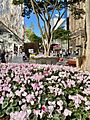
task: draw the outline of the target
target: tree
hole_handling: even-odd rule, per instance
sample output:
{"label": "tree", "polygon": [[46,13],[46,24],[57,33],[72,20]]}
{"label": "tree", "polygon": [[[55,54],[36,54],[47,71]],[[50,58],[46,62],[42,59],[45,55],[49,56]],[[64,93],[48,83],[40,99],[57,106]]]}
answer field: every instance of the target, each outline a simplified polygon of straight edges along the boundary
{"label": "tree", "polygon": [[27,38],[32,42],[36,42],[40,43],[41,42],[41,38],[36,35],[31,29],[26,29],[25,33],[26,33]]}
{"label": "tree", "polygon": [[59,28],[54,31],[53,34],[53,39],[60,39],[61,41],[65,41],[71,38],[69,38],[70,31],[69,30],[65,30],[59,27]]}
{"label": "tree", "polygon": [[[47,57],[49,55],[51,43],[52,43],[53,35],[53,33],[57,25],[61,19],[65,14],[67,10],[67,6],[68,7],[72,10],[73,10],[74,14],[77,14],[79,18],[80,16],[81,18],[81,14],[78,14],[83,12],[82,11],[81,9],[79,13],[79,10],[74,8],[77,6],[74,7],[74,3],[77,1],[75,0],[71,0],[67,2],[67,0],[24,0],[24,9],[22,14],[23,16],[27,15],[28,19],[29,18],[32,12],[36,15],[37,20],[39,29],[42,37],[42,41],[44,49],[44,53]],[[51,21],[55,15],[56,14],[58,14],[58,18],[56,22],[52,28]],[[21,4],[23,3],[22,0],[13,0],[13,3],[17,5],[20,3]],[[44,29],[43,31],[40,21],[42,20],[44,28]],[[79,1],[81,0],[76,0],[78,1]],[[43,37],[44,36],[46,37]]]}

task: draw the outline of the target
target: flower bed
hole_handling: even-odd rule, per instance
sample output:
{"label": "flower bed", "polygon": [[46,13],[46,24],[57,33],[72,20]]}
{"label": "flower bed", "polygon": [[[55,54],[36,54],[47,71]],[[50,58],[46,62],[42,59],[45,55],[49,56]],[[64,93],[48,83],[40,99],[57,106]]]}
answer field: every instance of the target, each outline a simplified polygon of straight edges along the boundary
{"label": "flower bed", "polygon": [[5,118],[5,116],[10,116],[10,120],[86,120],[90,115],[90,75],[88,72],[84,72],[80,71],[76,68],[68,67],[68,66],[48,65],[28,64],[0,64],[0,118]]}

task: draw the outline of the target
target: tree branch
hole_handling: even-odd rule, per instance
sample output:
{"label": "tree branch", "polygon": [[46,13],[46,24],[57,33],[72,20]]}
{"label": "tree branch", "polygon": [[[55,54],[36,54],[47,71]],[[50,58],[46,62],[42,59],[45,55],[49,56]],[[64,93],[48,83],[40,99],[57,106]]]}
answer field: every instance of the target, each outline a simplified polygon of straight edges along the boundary
{"label": "tree branch", "polygon": [[57,21],[53,28],[52,29],[53,32],[58,23],[65,13],[66,11],[66,9],[65,9],[61,16],[59,16]]}
{"label": "tree branch", "polygon": [[52,13],[50,17],[50,20],[52,18],[55,8],[57,4],[58,0],[56,0],[55,4],[53,8]]}
{"label": "tree branch", "polygon": [[40,30],[42,36],[43,38],[43,33],[40,23],[39,16],[38,15],[36,10],[35,12],[35,8],[33,0],[31,0],[31,4],[35,14],[36,14],[36,17],[38,22],[38,26]]}

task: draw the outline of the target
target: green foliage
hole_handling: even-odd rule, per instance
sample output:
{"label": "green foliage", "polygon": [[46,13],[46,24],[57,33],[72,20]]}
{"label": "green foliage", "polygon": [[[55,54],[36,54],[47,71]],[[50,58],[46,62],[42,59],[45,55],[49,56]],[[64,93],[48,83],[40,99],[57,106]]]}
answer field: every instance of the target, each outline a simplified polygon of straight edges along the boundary
{"label": "green foliage", "polygon": [[[80,2],[85,2],[85,0],[68,0],[70,1],[64,0],[57,0],[57,3],[56,0],[36,0],[33,2],[35,7],[35,11],[40,15],[44,15],[42,14],[48,12],[49,13],[53,11],[53,9],[58,11],[64,8],[68,7],[72,12],[72,13],[76,19],[82,18],[83,13],[84,15],[84,10],[77,7],[78,4],[79,6]],[[23,15],[25,16],[26,15],[29,19],[30,17],[30,15],[33,11],[34,13],[31,2],[30,0],[13,0],[13,4],[16,5],[23,4],[23,2],[25,7],[24,8]]]}
{"label": "green foliage", "polygon": [[8,105],[9,104],[8,101],[6,102],[7,101],[3,102],[2,107],[2,109],[5,109]]}
{"label": "green foliage", "polygon": [[0,117],[1,119],[4,115],[4,113],[1,109],[0,111]]}
{"label": "green foliage", "polygon": [[13,0],[13,4],[17,5],[22,4],[23,4],[24,0]]}
{"label": "green foliage", "polygon": [[8,115],[10,115],[11,112],[14,112],[14,108],[11,106],[7,108],[6,113]]}
{"label": "green foliage", "polygon": [[55,30],[53,34],[53,39],[60,39],[62,41],[70,39],[69,35],[70,33],[70,31],[69,30],[65,30],[61,28],[59,28]]}
{"label": "green foliage", "polygon": [[36,35],[33,31],[30,30],[32,29],[27,29],[26,31],[26,35],[28,39],[32,42],[41,42],[41,38]]}

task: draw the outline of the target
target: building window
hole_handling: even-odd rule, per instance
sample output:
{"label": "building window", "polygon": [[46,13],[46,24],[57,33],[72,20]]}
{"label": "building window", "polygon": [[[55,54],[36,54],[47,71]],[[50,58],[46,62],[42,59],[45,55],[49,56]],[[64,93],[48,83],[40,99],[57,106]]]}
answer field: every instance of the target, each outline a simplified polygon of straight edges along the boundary
{"label": "building window", "polygon": [[2,15],[3,11],[3,6],[0,2],[0,15]]}

